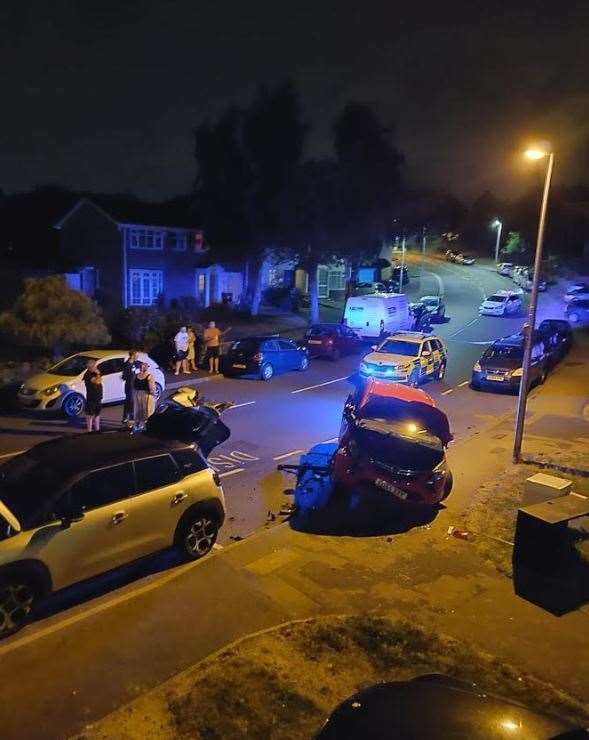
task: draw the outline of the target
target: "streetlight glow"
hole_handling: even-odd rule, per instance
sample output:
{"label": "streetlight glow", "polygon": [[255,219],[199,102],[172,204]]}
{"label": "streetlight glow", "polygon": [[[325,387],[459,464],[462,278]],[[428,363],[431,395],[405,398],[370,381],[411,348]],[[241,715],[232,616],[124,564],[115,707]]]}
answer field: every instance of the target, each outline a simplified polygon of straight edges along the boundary
{"label": "streetlight glow", "polygon": [[499,219],[495,219],[491,224],[491,227],[494,228],[498,228],[503,225]]}
{"label": "streetlight glow", "polygon": [[491,223],[491,227],[497,229],[495,248],[495,263],[498,264],[499,256],[499,252],[501,236],[502,229],[503,223],[497,218]]}
{"label": "streetlight glow", "polygon": [[548,153],[539,149],[532,148],[524,151],[524,156],[532,160],[538,160],[544,158]]}

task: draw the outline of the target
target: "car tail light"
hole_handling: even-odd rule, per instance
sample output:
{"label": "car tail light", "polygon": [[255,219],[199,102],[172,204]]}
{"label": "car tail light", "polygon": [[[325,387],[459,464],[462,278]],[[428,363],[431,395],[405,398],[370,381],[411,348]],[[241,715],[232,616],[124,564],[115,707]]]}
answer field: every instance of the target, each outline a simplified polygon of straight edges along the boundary
{"label": "car tail light", "polygon": [[261,362],[262,360],[262,353],[258,352],[253,355],[252,360],[255,362]]}
{"label": "car tail light", "polygon": [[328,338],[327,340],[327,344],[329,345],[333,345],[333,340],[332,338]]}
{"label": "car tail light", "polygon": [[215,483],[218,487],[221,487],[221,479],[219,473],[215,471],[213,471],[213,479]]}

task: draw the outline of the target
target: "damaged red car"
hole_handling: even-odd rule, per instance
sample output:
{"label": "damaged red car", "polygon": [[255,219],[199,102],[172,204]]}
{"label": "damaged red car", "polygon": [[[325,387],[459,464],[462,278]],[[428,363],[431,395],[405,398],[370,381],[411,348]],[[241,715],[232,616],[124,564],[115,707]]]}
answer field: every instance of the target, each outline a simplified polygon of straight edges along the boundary
{"label": "damaged red car", "polygon": [[444,451],[453,438],[447,417],[425,391],[388,382],[371,379],[358,385],[345,404],[339,443],[333,463],[334,482],[348,489],[361,490],[366,487],[379,489],[395,497],[400,502],[435,505],[448,496],[452,488],[453,480]]}

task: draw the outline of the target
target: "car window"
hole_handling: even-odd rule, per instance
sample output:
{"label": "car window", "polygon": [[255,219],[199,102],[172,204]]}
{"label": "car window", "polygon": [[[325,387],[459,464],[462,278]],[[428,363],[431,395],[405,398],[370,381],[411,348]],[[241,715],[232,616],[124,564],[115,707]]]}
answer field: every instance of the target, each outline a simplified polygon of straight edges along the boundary
{"label": "car window", "polygon": [[279,347],[277,341],[273,340],[269,340],[264,343],[263,347],[263,351],[277,351]]}
{"label": "car window", "polygon": [[123,358],[113,358],[104,361],[98,364],[98,368],[101,374],[104,376],[116,373],[122,372],[124,360]]}
{"label": "car window", "polygon": [[278,343],[280,350],[294,350],[296,349],[296,345],[292,341],[288,340],[279,340]]}
{"label": "car window", "polygon": [[16,517],[25,528],[36,526],[46,519],[47,508],[64,486],[63,477],[45,464],[39,464],[32,456],[25,453],[14,457],[0,467],[0,499]]}
{"label": "car window", "polygon": [[421,355],[425,352],[432,352],[432,347],[430,342],[428,341],[427,341],[423,343],[421,350]]}
{"label": "car window", "polygon": [[416,342],[409,342],[401,340],[386,339],[377,351],[390,354],[396,354],[406,356],[411,356],[416,357],[419,353],[419,349],[420,345]]}
{"label": "car window", "polygon": [[243,339],[234,342],[232,346],[232,350],[242,352],[247,354],[254,353],[258,351],[260,346],[260,342],[255,340],[249,339]]}
{"label": "car window", "polygon": [[123,500],[135,494],[135,487],[132,467],[129,462],[90,472],[70,488],[70,503],[73,510],[91,510]]}
{"label": "car window", "polygon": [[440,351],[442,350],[442,346],[440,341],[438,340],[432,340],[431,342],[433,350],[436,351]]}
{"label": "car window", "polygon": [[140,493],[169,485],[175,482],[179,479],[179,470],[169,454],[164,454],[134,462],[137,485],[137,492]]}
{"label": "car window", "polygon": [[207,466],[203,458],[192,448],[182,448],[184,449],[175,450],[171,453],[180,471],[180,474],[184,476],[192,474],[206,469]]}
{"label": "car window", "polygon": [[85,371],[89,361],[96,358],[84,355],[76,355],[66,359],[52,367],[46,372],[52,374],[75,377]]}

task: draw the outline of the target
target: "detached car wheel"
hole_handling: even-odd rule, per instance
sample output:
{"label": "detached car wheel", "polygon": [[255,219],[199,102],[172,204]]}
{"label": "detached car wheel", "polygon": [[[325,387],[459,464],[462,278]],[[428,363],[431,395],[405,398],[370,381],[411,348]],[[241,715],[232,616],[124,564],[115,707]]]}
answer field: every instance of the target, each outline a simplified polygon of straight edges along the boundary
{"label": "detached car wheel", "polygon": [[6,576],[0,576],[0,639],[15,633],[25,626],[29,620],[34,607],[40,596],[40,591],[37,583],[31,576],[14,574]]}
{"label": "detached car wheel", "polygon": [[73,392],[67,395],[62,403],[62,411],[67,418],[76,418],[83,415],[85,406],[85,399],[81,394]]}
{"label": "detached car wheel", "polygon": [[261,380],[268,381],[272,378],[274,374],[274,368],[269,362],[262,367],[260,375]]}
{"label": "detached car wheel", "polygon": [[300,371],[305,371],[308,369],[309,365],[309,360],[307,356],[303,355],[301,359],[300,365],[299,368]]}
{"label": "detached car wheel", "polygon": [[183,520],[179,523],[175,539],[175,546],[184,560],[197,560],[209,553],[212,549],[218,536],[219,526],[216,520],[211,514],[201,511],[196,511],[186,515]]}

